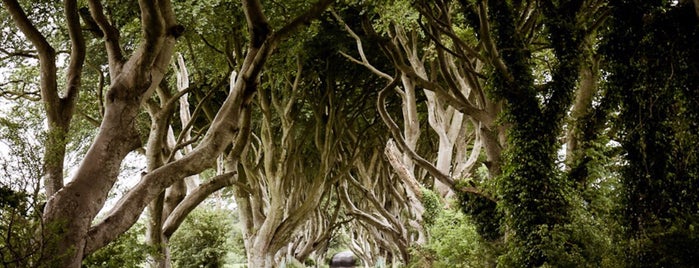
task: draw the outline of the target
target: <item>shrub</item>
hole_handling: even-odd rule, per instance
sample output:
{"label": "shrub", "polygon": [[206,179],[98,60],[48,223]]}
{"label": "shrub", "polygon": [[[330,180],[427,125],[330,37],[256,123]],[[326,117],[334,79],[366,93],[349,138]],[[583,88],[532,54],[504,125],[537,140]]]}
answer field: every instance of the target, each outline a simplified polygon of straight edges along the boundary
{"label": "shrub", "polygon": [[429,229],[431,237],[428,243],[423,247],[413,251],[412,266],[417,267],[427,265],[434,267],[495,267],[495,261],[497,256],[498,250],[493,244],[486,241],[478,234],[476,226],[468,216],[454,209],[443,210],[435,220],[433,225]]}
{"label": "shrub", "polygon": [[203,207],[198,207],[188,216],[175,234],[171,237],[170,242],[171,256],[173,267],[222,267],[226,260],[227,253],[232,246],[229,239],[233,228],[233,222],[230,216],[231,212],[224,209],[215,209]]}
{"label": "shrub", "polygon": [[145,242],[144,236],[146,227],[144,223],[139,221],[126,232],[105,247],[88,256],[83,262],[83,267],[139,267],[144,264],[150,250],[150,248]]}

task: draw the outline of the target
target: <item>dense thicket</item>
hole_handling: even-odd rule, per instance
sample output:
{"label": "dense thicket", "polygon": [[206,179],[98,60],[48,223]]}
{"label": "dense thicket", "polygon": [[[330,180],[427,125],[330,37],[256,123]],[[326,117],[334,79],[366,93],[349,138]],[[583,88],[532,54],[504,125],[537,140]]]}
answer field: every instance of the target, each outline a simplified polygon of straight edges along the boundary
{"label": "dense thicket", "polygon": [[630,267],[655,267],[662,266],[689,267],[698,260],[696,254],[687,249],[699,246],[699,239],[696,231],[699,196],[693,190],[699,182],[699,152],[693,144],[697,144],[699,136],[697,121],[699,117],[697,90],[699,83],[699,63],[695,60],[699,55],[697,16],[691,4],[685,3],[675,6],[662,1],[617,1],[604,50],[609,61],[609,87],[617,96],[620,106],[619,117],[620,139],[627,163],[621,172],[623,224],[628,241],[627,258]]}

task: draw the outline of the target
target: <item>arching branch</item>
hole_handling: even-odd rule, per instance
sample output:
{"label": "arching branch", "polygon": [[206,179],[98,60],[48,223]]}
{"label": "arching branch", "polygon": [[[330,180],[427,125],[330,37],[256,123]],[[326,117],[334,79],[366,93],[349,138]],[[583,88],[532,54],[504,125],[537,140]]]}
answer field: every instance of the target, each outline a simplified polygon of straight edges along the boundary
{"label": "arching branch", "polygon": [[448,175],[441,172],[431,163],[423,158],[414,151],[406,144],[405,140],[402,136],[399,127],[386,111],[385,104],[387,95],[398,83],[398,77],[394,77],[392,82],[390,83],[380,91],[377,101],[377,105],[381,118],[388,127],[393,137],[401,150],[409,155],[419,166],[427,171],[431,175],[441,182],[445,184],[456,191],[472,193],[483,196],[491,200],[495,199],[487,195],[475,187],[465,186],[467,187],[457,187],[453,179]]}

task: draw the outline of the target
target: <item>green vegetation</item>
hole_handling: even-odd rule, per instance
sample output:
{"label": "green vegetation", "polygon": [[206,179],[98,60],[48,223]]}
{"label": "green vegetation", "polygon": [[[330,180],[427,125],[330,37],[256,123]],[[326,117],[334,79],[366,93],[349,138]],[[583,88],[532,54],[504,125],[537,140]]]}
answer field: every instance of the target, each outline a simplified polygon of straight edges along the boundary
{"label": "green vegetation", "polygon": [[[699,195],[691,191],[699,181],[699,151],[695,145],[699,140],[696,127],[699,116],[696,91],[699,81],[696,75],[699,62],[688,59],[699,57],[699,47],[694,40],[699,36],[696,20],[697,16],[687,8],[670,8],[661,1],[621,1],[614,15],[605,48],[606,56],[610,58],[608,70],[613,74],[609,80],[609,86],[620,106],[618,122],[620,130],[620,140],[628,164],[623,166],[621,172],[622,197],[621,204],[627,248],[625,252],[629,265],[635,267],[686,266],[699,260],[696,255],[686,250],[699,245],[697,230],[699,206]],[[636,47],[632,50],[622,49],[631,44]]]}
{"label": "green vegetation", "polygon": [[[174,267],[224,267],[238,263],[244,263],[246,259],[242,237],[235,217],[230,210],[217,208],[207,204],[198,208],[190,214],[178,231],[169,241],[172,263]],[[146,225],[140,220],[138,223],[112,243],[91,255],[83,261],[83,267],[138,267],[149,263],[148,257],[155,253],[155,249],[145,242],[145,235]]]}
{"label": "green vegetation", "polygon": [[174,267],[224,267],[224,264],[245,262],[246,259],[241,234],[237,224],[231,214],[231,210],[201,207],[193,211],[188,217],[178,231],[174,234],[170,240],[170,251],[173,264]]}
{"label": "green vegetation", "polygon": [[457,210],[449,209],[441,212],[435,219],[435,223],[429,228],[431,237],[430,242],[418,251],[415,251],[416,256],[414,256],[415,262],[411,267],[495,267],[498,255],[503,251],[497,247],[497,245],[483,239],[476,229],[476,226],[470,218]]}
{"label": "green vegetation", "polygon": [[91,255],[83,261],[83,266],[94,268],[101,267],[105,268],[110,267],[138,267],[145,263],[148,255],[153,249],[144,242],[145,223],[139,222],[112,243]]}
{"label": "green vegetation", "polygon": [[360,264],[375,267],[691,267],[699,262],[699,159],[699,9],[697,1],[643,0],[440,0],[138,1],[86,0],[45,1],[3,0],[0,12],[0,267],[327,267],[334,253],[351,250]]}

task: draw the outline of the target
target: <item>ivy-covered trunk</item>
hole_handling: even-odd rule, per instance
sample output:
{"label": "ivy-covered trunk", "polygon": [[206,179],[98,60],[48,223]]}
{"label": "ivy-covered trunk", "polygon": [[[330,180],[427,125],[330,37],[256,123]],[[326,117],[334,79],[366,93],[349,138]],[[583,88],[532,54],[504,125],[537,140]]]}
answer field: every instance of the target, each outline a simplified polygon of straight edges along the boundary
{"label": "ivy-covered trunk", "polygon": [[699,182],[699,151],[696,146],[699,142],[699,99],[696,93],[699,89],[699,42],[699,17],[690,1],[681,1],[676,5],[663,1],[612,1],[616,8],[613,13],[611,28],[604,51],[610,61],[609,68],[613,74],[610,78],[610,87],[620,100],[620,140],[625,151],[627,164],[622,171],[622,185],[623,223],[626,227],[627,248],[625,253],[629,267],[694,267],[698,261],[695,249],[699,247],[699,231],[695,228],[699,222],[699,195],[695,189]]}
{"label": "ivy-covered trunk", "polygon": [[[582,26],[576,19],[583,1],[562,1],[558,4],[547,3],[539,10],[533,11],[526,20],[541,21],[548,32],[547,38],[532,36],[522,30],[521,7],[505,1],[492,1],[487,8],[491,29],[487,29],[488,25],[481,25],[482,31],[492,31],[492,43],[487,42],[490,36],[484,35],[490,52],[494,57],[495,76],[491,91],[496,98],[506,100],[504,122],[508,127],[507,148],[505,152],[502,173],[499,182],[500,205],[505,214],[505,226],[507,249],[503,264],[507,266],[537,267],[546,264],[558,267],[575,264],[579,246],[578,242],[572,241],[571,232],[566,227],[571,221],[569,196],[571,192],[571,185],[562,175],[556,162],[563,122],[572,101],[579,77],[581,44],[583,37]],[[537,66],[532,55],[534,49],[533,40],[547,42],[557,65],[550,67],[549,81],[537,82],[532,74]]]}

